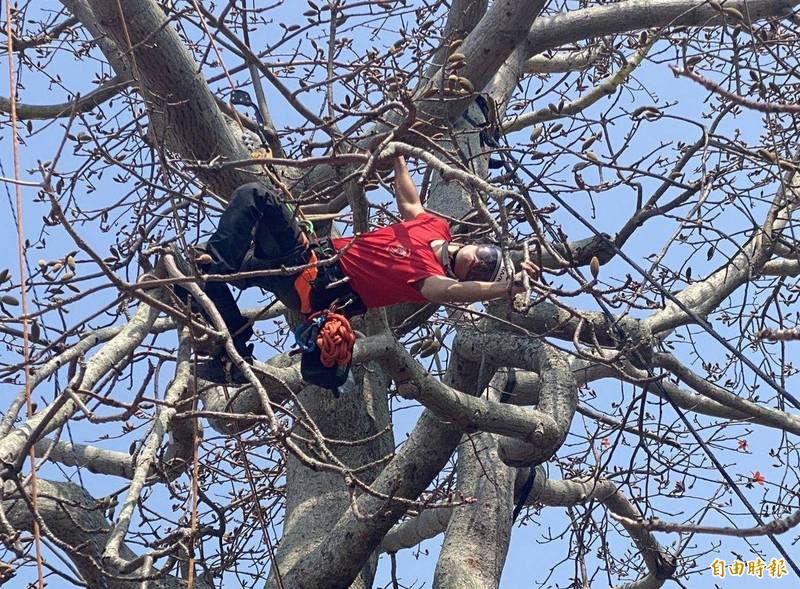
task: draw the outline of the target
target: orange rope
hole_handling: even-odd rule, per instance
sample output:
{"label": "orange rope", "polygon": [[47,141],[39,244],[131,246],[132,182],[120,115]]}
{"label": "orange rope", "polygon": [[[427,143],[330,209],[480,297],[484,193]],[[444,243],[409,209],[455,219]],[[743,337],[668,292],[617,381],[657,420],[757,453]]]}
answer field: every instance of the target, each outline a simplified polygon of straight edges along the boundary
{"label": "orange rope", "polygon": [[316,343],[320,352],[320,359],[323,366],[330,369],[336,364],[343,366],[350,364],[355,340],[355,334],[348,320],[344,315],[330,311],[326,311],[326,319],[317,336]]}
{"label": "orange rope", "polygon": [[[33,416],[34,411],[31,398],[30,377],[30,348],[28,326],[28,309],[26,291],[26,280],[24,249],[23,204],[20,180],[19,146],[17,134],[16,83],[13,48],[13,33],[11,3],[7,0],[5,8],[9,83],[9,97],[11,117],[12,151],[13,155],[16,204],[16,214],[21,298],[24,371],[24,386],[28,419]],[[41,532],[36,514],[32,514],[32,527],[39,589],[45,589],[41,543]],[[37,503],[37,470],[35,448],[31,443],[29,454],[31,462],[31,506],[35,512]]]}

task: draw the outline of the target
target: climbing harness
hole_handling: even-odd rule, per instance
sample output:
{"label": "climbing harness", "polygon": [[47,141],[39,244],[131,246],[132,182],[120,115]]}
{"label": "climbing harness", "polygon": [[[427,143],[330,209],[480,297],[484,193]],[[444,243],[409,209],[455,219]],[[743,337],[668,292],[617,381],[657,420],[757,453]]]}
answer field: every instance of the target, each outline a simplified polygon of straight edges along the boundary
{"label": "climbing harness", "polygon": [[294,285],[300,300],[300,310],[304,315],[308,315],[313,311],[312,300],[312,294],[313,286],[319,274],[318,264],[319,260],[316,253],[312,248],[309,252],[308,266],[299,274],[295,280]]}
{"label": "climbing harness", "polygon": [[347,317],[365,312],[365,306],[352,288],[338,263],[322,265],[318,263],[336,255],[336,251],[329,238],[311,240],[306,245],[308,252],[308,267],[296,277],[294,285],[300,299],[300,311],[306,318],[294,331],[297,349],[290,353],[301,353],[301,373],[306,382],[332,390],[337,398],[339,389],[347,380],[349,374],[355,335]]}

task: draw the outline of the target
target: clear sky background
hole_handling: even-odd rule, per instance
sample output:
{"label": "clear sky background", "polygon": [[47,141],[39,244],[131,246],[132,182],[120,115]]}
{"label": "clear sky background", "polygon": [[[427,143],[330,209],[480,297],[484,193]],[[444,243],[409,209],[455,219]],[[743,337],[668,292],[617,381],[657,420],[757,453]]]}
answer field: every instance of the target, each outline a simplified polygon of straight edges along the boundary
{"label": "clear sky background", "polygon": [[[546,508],[515,528],[501,587],[507,589],[530,587],[568,587],[573,564],[562,564],[550,579],[546,579],[552,565],[571,556],[565,553],[565,543],[541,543],[544,533],[558,534],[567,529],[567,511],[557,508]],[[91,56],[81,63],[59,57],[47,69],[53,79],[23,71],[20,101],[38,104],[59,102],[67,98],[58,79],[72,90],[89,91],[97,67]],[[764,428],[755,428],[756,434],[747,436],[750,451],[735,454],[736,460],[726,464],[735,480],[743,482],[757,469],[766,475],[768,484],[743,491],[756,506],[766,496],[777,496],[771,484],[786,474],[783,467],[776,467],[766,453],[778,444],[780,436]],[[673,78],[666,65],[646,64],[634,76],[654,92],[654,103],[679,102],[678,111],[690,118],[696,116],[706,95],[686,81]],[[35,201],[36,189],[25,188],[24,219],[27,237],[35,245],[26,252],[29,268],[33,268],[39,258],[51,259],[74,247],[57,232],[43,244],[38,241],[42,217],[50,207]],[[401,551],[397,556],[402,585],[418,588],[430,586],[442,537],[424,542],[418,549]],[[42,122],[34,122],[32,134],[23,133],[22,159],[23,179],[38,180],[38,175],[30,173],[38,161],[50,159],[56,147],[52,142],[53,132]],[[595,202],[595,224],[601,230],[614,235],[633,208],[630,193],[613,192],[601,195]],[[709,464],[708,481],[690,480],[688,498],[676,499],[671,514],[677,521],[702,508],[719,489],[717,476]],[[0,234],[0,268],[12,267],[16,276],[16,237],[13,230],[13,189],[8,183],[0,187],[0,204],[8,220]],[[737,589],[747,587],[796,587],[798,580],[792,575],[782,580],[748,578],[713,580],[708,572],[685,581],[686,587]],[[700,547],[692,552],[710,551],[698,560],[709,565],[715,557],[732,561],[736,552],[746,559],[755,558],[745,540],[695,537],[693,543]],[[673,226],[657,221],[635,235],[625,251],[638,253],[638,261],[661,248]],[[582,394],[594,393],[609,404],[624,394],[629,400],[632,388],[609,380],[592,383]],[[271,111],[278,128],[299,121],[295,112],[265,83]],[[354,52],[373,46],[385,49],[397,38],[387,32],[374,39],[366,31],[352,30],[345,33],[354,38]],[[107,177],[93,180],[99,190],[85,195],[86,203],[112,202],[120,193],[120,188]],[[419,410],[406,410],[395,413],[395,439],[400,441],[415,422]],[[288,24],[305,21],[299,16],[301,2],[285,2],[275,11],[275,18]],[[755,139],[762,130],[761,118],[747,113],[736,121],[744,136]],[[1,176],[11,176],[10,135],[6,126],[0,145]],[[76,441],[91,442],[97,438],[99,430],[82,422],[73,425],[71,433]],[[103,477],[92,477],[92,493],[99,497],[117,488],[121,481]],[[588,232],[563,212],[557,217],[572,239],[587,237]],[[621,559],[630,543],[626,535],[610,532],[611,550]],[[789,532],[779,539],[795,558],[800,559],[796,533]],[[381,558],[376,587],[390,586],[388,558]],[[274,28],[251,33],[254,47],[277,34]],[[132,437],[97,442],[104,447],[126,450]],[[623,276],[628,271],[621,260],[613,261],[603,275]],[[63,383],[63,379],[37,390],[37,397],[51,398]],[[76,478],[74,469],[58,475],[60,467],[47,465],[42,476]],[[778,554],[766,540],[754,541],[767,561]],[[631,447],[623,445],[617,451],[613,464],[626,465]],[[642,154],[662,140],[655,125],[650,146],[641,141],[637,146]],[[746,436],[748,429],[739,425],[730,432],[727,447],[734,447],[737,435]],[[114,235],[85,235],[96,246],[112,242]],[[5,407],[19,388],[0,384]],[[373,201],[391,202],[391,195],[380,191],[369,193]],[[709,525],[731,525],[713,513],[703,522]],[[695,263],[695,277],[719,261]],[[699,134],[698,128],[686,125],[686,141],[693,141]],[[710,345],[710,339],[692,328],[699,345]],[[582,417],[576,416],[572,432],[583,431]],[[660,533],[661,543],[668,545],[678,537]],[[623,93],[621,101],[629,101],[631,110],[640,104]],[[754,525],[746,516],[736,518],[737,525]],[[63,164],[66,169],[76,160],[67,152]],[[797,481],[790,475],[782,484],[797,488]],[[23,587],[25,572],[10,586]],[[0,81],[3,96],[8,96],[8,81]],[[53,8],[55,1],[41,2],[39,8]],[[571,203],[589,211],[589,201]],[[744,511],[733,497],[732,512]],[[250,293],[246,300],[258,301],[258,294]],[[797,455],[786,458],[797,467]],[[262,347],[255,352],[262,357],[268,352]],[[631,445],[636,442],[628,433],[624,437]],[[86,307],[79,312],[88,315],[94,310]],[[590,299],[584,308],[596,310]],[[601,574],[595,586],[605,586]],[[558,478],[561,474],[551,468],[551,476]],[[162,509],[171,509],[165,498]],[[224,82],[214,88],[222,93]],[[606,106],[602,103],[594,109],[598,112]],[[79,318],[70,315],[70,325]],[[49,125],[63,125],[62,120]],[[239,64],[232,60],[228,66]]]}

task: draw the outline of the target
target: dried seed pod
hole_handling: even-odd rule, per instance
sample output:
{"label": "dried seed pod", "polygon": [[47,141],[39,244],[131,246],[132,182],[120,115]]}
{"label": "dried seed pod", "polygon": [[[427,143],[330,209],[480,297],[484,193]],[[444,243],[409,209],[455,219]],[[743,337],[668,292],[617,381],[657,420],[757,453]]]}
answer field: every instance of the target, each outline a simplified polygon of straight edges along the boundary
{"label": "dried seed pod", "polygon": [[590,270],[592,275],[595,280],[598,278],[600,269],[600,264],[599,260],[597,256],[593,256],[590,262]]}
{"label": "dried seed pod", "polygon": [[457,81],[460,86],[465,90],[470,93],[474,93],[474,86],[470,80],[464,77],[458,77]]}
{"label": "dried seed pod", "polygon": [[589,160],[593,162],[598,164],[602,162],[601,161],[599,157],[592,151],[590,150],[586,150],[588,151],[583,152],[585,157]]}
{"label": "dried seed pod", "polygon": [[427,345],[424,345],[422,349],[419,354],[421,358],[426,358],[431,356],[437,352],[441,348],[441,344],[434,340],[426,340]]}
{"label": "dried seed pod", "polygon": [[581,149],[582,151],[586,151],[597,139],[596,135],[592,135],[582,143]]}
{"label": "dried seed pod", "polygon": [[724,13],[738,20],[742,21],[746,20],[745,19],[744,15],[737,9],[733,7],[724,7]]}

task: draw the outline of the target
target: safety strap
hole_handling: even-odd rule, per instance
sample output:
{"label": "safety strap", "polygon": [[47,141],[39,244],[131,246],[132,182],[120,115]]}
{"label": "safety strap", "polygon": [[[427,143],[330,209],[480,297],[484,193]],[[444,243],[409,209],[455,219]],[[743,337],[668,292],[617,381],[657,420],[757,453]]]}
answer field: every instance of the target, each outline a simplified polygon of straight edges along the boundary
{"label": "safety strap", "polygon": [[[514,509],[512,516],[512,525],[515,521],[523,508],[532,490],[535,481],[536,471],[536,467],[531,467],[526,481],[520,490],[520,494]],[[506,403],[512,398],[514,390],[517,384],[516,372],[511,369],[508,373],[505,385],[502,392],[500,400],[501,403]]]}
{"label": "safety strap", "polygon": [[311,301],[312,286],[319,273],[317,266],[319,260],[316,253],[313,248],[310,248],[310,253],[308,261],[308,266],[295,278],[294,286],[300,300],[300,312],[307,315],[313,312]]}
{"label": "safety strap", "polygon": [[534,466],[529,468],[529,473],[526,481],[520,491],[520,495],[512,515],[512,524],[514,523],[525,504],[533,488],[536,475],[536,467]]}
{"label": "safety strap", "polygon": [[449,246],[451,242],[448,240],[443,243],[440,252],[440,262],[445,272],[448,277],[457,279],[451,264],[450,259],[449,250]]}
{"label": "safety strap", "polygon": [[[475,103],[481,111],[485,122],[479,123],[470,116],[468,108],[462,116],[470,125],[479,130],[479,138],[482,148],[487,146],[495,148],[499,146],[500,129],[496,122],[493,110],[485,96],[478,94],[475,99]],[[488,167],[491,169],[496,169],[503,166],[502,160],[490,157]]]}

